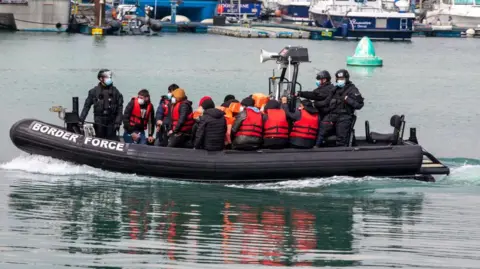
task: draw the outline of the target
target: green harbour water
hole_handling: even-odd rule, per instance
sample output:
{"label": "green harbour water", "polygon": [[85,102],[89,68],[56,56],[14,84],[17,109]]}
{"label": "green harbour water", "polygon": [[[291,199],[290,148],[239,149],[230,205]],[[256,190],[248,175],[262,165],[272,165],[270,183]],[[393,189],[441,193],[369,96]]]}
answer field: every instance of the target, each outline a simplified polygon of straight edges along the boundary
{"label": "green harbour water", "polygon": [[12,124],[21,118],[36,118],[59,125],[57,115],[48,111],[51,106],[61,104],[70,109],[72,96],[79,96],[81,106],[88,90],[96,84],[96,74],[101,67],[114,71],[114,83],[127,99],[144,87],[149,90],[155,103],[171,83],[179,83],[196,106],[202,96],[209,95],[218,103],[228,94],[235,94],[239,100],[254,92],[266,92],[275,62],[259,63],[260,48],[278,53],[286,44],[308,47],[312,63],[300,65],[299,80],[305,90],[314,88],[316,70],[327,69],[332,73],[346,66],[346,58],[353,55],[358,42],[281,39],[240,39],[215,35],[163,34],[159,37],[134,36],[95,38],[90,36],[59,34],[0,33],[0,78],[2,82],[0,152],[0,268],[255,268],[271,266],[395,268],[480,268],[480,231],[477,213],[480,206],[480,144],[478,138],[480,119],[477,67],[480,63],[477,53],[480,43],[478,39],[415,38],[410,42],[374,42],[376,55],[383,59],[383,68],[348,67],[352,80],[364,95],[366,104],[358,114],[356,134],[364,133],[364,121],[369,120],[372,131],[388,132],[390,115],[404,113],[408,127],[416,127],[419,143],[451,167],[451,175],[438,177],[436,183],[368,177],[364,178],[337,177],[304,179],[277,183],[246,185],[219,185],[176,182],[172,180],[114,173],[20,152],[10,141],[9,130]]}

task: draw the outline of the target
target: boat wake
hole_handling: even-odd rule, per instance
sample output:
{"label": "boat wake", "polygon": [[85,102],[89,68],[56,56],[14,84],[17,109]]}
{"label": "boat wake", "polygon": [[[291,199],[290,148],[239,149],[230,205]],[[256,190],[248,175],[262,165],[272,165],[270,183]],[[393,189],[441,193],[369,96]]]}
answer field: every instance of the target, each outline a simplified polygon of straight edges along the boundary
{"label": "boat wake", "polygon": [[[53,176],[57,178],[74,176],[89,179],[142,180],[148,180],[153,178],[147,177],[106,171],[88,166],[84,165],[78,165],[49,157],[34,155],[27,155],[18,157],[6,163],[0,164],[0,170],[16,171],[32,175],[44,175]],[[338,185],[354,186],[365,183],[379,183],[396,181],[411,182],[417,184],[432,184],[428,183],[416,182],[412,180],[369,177],[357,178],[345,176],[337,176],[326,178],[308,178],[300,180],[290,180],[274,183],[248,184],[250,185],[234,184],[225,185],[228,187],[239,188],[274,190],[284,190],[315,189]],[[480,186],[480,160],[459,158],[441,160],[451,169],[451,174],[448,176],[437,177],[437,184],[448,185],[476,185]]]}
{"label": "boat wake", "polygon": [[92,178],[113,179],[148,179],[148,177],[138,176],[134,174],[126,174],[106,171],[85,165],[78,165],[68,162],[48,157],[37,155],[27,155],[18,157],[6,163],[0,164],[0,169],[3,170],[22,172],[29,174],[55,176],[55,178],[77,176],[92,179]]}

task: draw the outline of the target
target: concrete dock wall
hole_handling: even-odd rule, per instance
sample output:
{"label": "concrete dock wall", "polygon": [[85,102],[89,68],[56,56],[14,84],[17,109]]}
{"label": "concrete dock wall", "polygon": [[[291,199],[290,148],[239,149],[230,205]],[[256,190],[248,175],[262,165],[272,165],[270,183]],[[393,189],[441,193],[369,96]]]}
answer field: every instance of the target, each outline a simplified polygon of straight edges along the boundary
{"label": "concrete dock wall", "polygon": [[[10,4],[0,3],[0,20],[4,25],[6,21],[10,24],[14,23],[14,29],[27,31],[30,30],[36,31],[49,30],[54,30],[57,23],[61,23],[63,28],[65,29],[68,22],[70,11],[70,0],[28,0],[28,4]],[[13,14],[14,21],[10,18]]]}

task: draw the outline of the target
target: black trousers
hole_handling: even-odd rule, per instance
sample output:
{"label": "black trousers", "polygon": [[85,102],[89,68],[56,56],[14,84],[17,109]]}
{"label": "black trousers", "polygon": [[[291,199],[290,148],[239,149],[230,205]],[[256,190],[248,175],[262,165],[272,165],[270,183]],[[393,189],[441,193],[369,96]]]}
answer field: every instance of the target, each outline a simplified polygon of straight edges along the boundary
{"label": "black trousers", "polygon": [[193,144],[191,140],[191,135],[189,134],[182,133],[178,133],[176,134],[172,134],[169,138],[167,147],[184,148],[193,148]]}
{"label": "black trousers", "polygon": [[105,123],[95,121],[94,126],[93,124],[95,131],[97,139],[98,138],[100,138],[112,140],[119,141],[119,139],[116,132],[115,125],[114,123],[110,123],[104,124]]}
{"label": "black trousers", "polygon": [[325,140],[325,137],[329,136],[335,129],[336,141],[336,146],[347,146],[349,141],[348,140],[349,134],[351,130],[351,127],[353,119],[352,115],[340,115],[334,118],[330,121],[323,121],[320,123],[318,135],[317,140],[317,147],[323,144]]}
{"label": "black trousers", "polygon": [[156,133],[156,139],[155,144],[156,146],[167,147],[169,139],[168,134],[168,130],[171,128],[167,125],[163,125],[160,127],[160,131]]}

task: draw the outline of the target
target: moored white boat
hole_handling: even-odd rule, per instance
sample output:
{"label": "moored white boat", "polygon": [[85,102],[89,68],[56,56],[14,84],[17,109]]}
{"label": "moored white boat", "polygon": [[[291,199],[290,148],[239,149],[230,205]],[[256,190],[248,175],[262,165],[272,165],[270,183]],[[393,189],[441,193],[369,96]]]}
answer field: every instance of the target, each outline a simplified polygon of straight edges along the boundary
{"label": "moored white boat", "polygon": [[436,3],[433,5],[433,9],[426,12],[425,23],[436,25],[441,25],[443,26],[448,25],[455,26],[463,28],[476,28],[480,27],[480,0],[440,0],[440,3]]}

